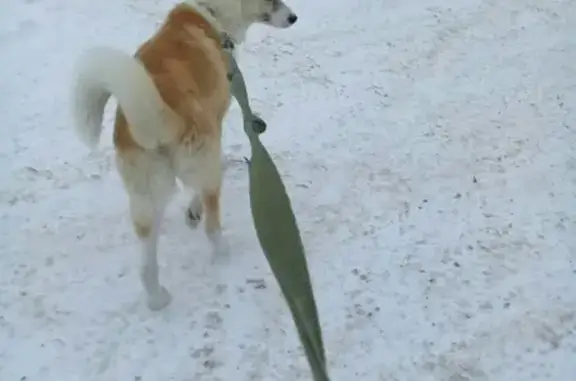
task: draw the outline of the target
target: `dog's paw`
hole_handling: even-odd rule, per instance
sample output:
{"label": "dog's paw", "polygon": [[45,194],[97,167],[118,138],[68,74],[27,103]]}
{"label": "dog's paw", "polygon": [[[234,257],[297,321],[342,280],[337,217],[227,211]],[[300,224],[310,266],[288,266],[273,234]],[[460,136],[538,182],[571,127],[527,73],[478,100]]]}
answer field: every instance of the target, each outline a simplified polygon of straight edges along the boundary
{"label": "dog's paw", "polygon": [[148,296],[147,304],[148,308],[152,311],[158,311],[163,309],[170,304],[172,298],[169,292],[161,285],[157,293]]}
{"label": "dog's paw", "polygon": [[186,225],[192,229],[196,229],[198,225],[201,221],[202,214],[202,210],[200,209],[195,208],[191,207],[188,207],[185,212],[185,221]]}

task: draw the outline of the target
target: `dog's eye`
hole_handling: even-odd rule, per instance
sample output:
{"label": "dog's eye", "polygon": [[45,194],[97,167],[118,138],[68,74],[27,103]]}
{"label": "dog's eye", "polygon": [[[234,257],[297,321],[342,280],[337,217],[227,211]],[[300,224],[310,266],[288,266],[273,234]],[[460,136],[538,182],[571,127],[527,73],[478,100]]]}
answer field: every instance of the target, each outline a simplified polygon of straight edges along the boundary
{"label": "dog's eye", "polygon": [[262,22],[270,22],[271,18],[271,16],[267,13],[265,13],[261,15],[261,18]]}

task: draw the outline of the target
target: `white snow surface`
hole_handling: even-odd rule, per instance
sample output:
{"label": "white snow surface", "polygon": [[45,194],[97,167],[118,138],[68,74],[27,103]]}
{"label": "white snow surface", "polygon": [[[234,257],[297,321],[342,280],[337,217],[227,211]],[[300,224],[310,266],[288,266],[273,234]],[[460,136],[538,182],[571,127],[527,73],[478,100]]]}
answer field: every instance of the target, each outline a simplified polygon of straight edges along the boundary
{"label": "white snow surface", "polygon": [[[560,0],[287,0],[300,17],[293,29],[277,30],[262,26],[252,28],[239,56],[254,107],[270,126],[262,138],[283,175],[301,231],[317,300],[332,380],[499,381],[576,381],[576,1]],[[192,232],[184,223],[185,196],[179,194],[166,213],[160,245],[161,278],[174,297],[172,304],[156,314],[146,308],[138,275],[139,247],[127,215],[127,199],[113,164],[111,121],[114,102],[108,105],[103,140],[98,150],[90,154],[74,135],[69,109],[70,69],[82,48],[103,43],[133,52],[156,28],[174,2],[163,0],[2,0],[0,18],[0,381],[311,380],[288,309],[256,239],[249,208],[247,168],[237,160],[250,153],[236,103],[225,123],[225,152],[233,163],[226,173],[223,201],[223,222],[233,250],[229,264],[211,264],[208,242],[201,229]]]}

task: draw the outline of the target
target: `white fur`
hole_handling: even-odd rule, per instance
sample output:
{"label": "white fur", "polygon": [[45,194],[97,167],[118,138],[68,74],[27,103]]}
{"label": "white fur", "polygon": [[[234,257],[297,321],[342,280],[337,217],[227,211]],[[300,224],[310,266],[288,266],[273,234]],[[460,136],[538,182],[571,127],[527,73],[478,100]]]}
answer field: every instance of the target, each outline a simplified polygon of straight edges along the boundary
{"label": "white fur", "polygon": [[116,97],[128,122],[131,134],[137,143],[146,149],[154,149],[159,145],[173,139],[172,128],[157,128],[175,122],[174,116],[162,99],[153,81],[142,64],[136,59],[128,54],[116,49],[107,47],[97,47],[85,51],[77,62],[72,97],[74,124],[77,132],[82,141],[91,148],[95,148],[99,141],[102,128],[103,111],[107,101],[112,94]]}

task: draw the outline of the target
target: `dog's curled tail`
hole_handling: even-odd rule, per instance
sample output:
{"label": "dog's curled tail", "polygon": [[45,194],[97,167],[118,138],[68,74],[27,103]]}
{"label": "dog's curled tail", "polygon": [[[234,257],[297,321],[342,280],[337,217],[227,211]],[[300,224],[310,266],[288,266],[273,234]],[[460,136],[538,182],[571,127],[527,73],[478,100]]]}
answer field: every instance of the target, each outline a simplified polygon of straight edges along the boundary
{"label": "dog's curled tail", "polygon": [[119,105],[128,123],[130,132],[134,140],[142,147],[146,149],[156,149],[160,144],[168,143],[174,139],[177,132],[176,118],[175,114],[163,101],[153,81],[142,64],[130,55],[114,48],[104,47],[97,47],[84,52],[79,59],[76,66],[72,95],[73,116],[76,130],[81,140],[92,149],[96,147],[100,139],[104,108],[110,96],[116,97]]}

